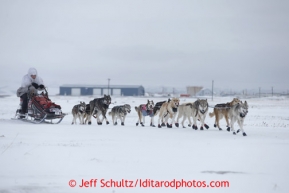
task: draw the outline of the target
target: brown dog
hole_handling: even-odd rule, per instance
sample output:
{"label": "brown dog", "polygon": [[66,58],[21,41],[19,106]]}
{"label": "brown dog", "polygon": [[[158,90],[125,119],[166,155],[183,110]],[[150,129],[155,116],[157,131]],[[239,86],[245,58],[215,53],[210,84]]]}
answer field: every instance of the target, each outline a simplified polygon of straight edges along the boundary
{"label": "brown dog", "polygon": [[[161,107],[159,112],[158,127],[161,128],[160,122],[163,118],[165,124],[166,124],[168,128],[172,128],[172,124],[173,125],[175,121],[175,117],[177,113],[178,108],[180,100],[177,98],[172,98],[170,101],[163,103]],[[172,120],[171,124],[168,124],[168,118],[171,118]]]}
{"label": "brown dog", "polygon": [[225,118],[227,125],[227,130],[230,131],[229,117],[228,114],[230,108],[236,104],[241,103],[241,102],[238,98],[234,98],[231,102],[220,104],[215,105],[213,113],[209,113],[210,118],[211,117],[215,116],[215,122],[214,127],[218,127],[220,131],[221,130],[222,130],[219,125],[219,120],[225,117]]}

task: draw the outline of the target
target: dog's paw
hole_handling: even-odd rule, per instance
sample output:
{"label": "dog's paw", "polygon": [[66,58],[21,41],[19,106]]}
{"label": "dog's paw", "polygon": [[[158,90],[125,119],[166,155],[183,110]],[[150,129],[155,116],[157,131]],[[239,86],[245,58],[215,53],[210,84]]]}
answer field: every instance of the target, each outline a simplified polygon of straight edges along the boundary
{"label": "dog's paw", "polygon": [[136,123],[136,126],[140,125],[138,124],[140,123]]}
{"label": "dog's paw", "polygon": [[240,131],[240,129],[238,129],[237,132],[238,134]]}
{"label": "dog's paw", "polygon": [[214,127],[217,127],[216,123],[215,125],[214,123]]}
{"label": "dog's paw", "polygon": [[160,125],[162,126],[166,126],[164,122]]}
{"label": "dog's paw", "polygon": [[175,123],[175,126],[178,127],[179,127],[179,123]]}
{"label": "dog's paw", "polygon": [[161,128],[162,127],[159,123],[158,126],[158,128]]}
{"label": "dog's paw", "polygon": [[[230,127],[229,128],[228,126],[227,131],[230,132]],[[237,132],[238,134],[238,131]]]}
{"label": "dog's paw", "polygon": [[204,129],[201,125],[200,130],[204,130]]}
{"label": "dog's paw", "polygon": [[233,132],[233,135],[236,135],[236,132]]}
{"label": "dog's paw", "polygon": [[107,126],[109,123],[109,121],[106,121]]}
{"label": "dog's paw", "polygon": [[122,122],[121,125],[124,126],[124,122]]}
{"label": "dog's paw", "polygon": [[210,127],[206,124],[204,124],[205,128],[208,129]]}
{"label": "dog's paw", "polygon": [[243,136],[247,136],[247,135],[244,131]]}
{"label": "dog's paw", "polygon": [[91,121],[90,122],[89,120],[88,125],[91,125]]}

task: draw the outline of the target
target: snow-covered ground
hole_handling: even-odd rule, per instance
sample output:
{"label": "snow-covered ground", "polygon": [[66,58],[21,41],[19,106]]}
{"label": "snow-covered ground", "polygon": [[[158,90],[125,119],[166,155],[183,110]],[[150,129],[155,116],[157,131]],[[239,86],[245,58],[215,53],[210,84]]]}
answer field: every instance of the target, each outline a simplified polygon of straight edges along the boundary
{"label": "snow-covered ground", "polygon": [[[112,97],[113,103],[110,107],[127,103],[133,107],[132,112],[128,115],[124,126],[111,124],[99,126],[94,119],[92,125],[71,125],[72,117],[70,113],[73,106],[81,101],[89,102],[93,97],[81,97],[51,96],[52,101],[62,106],[63,112],[69,113],[59,125],[40,124],[40,125],[11,120],[18,106],[19,98],[13,96],[0,99],[0,193],[18,193],[95,192],[120,193],[135,192],[235,192],[289,192],[289,98],[273,98],[247,99],[249,109],[244,128],[248,136],[244,138],[240,133],[235,136],[225,130],[225,120],[221,120],[221,125],[224,130],[220,131],[213,127],[214,119],[207,116],[206,123],[211,127],[207,130],[202,131],[189,128],[158,128],[149,127],[149,119],[147,118],[145,127],[136,126],[137,116],[133,106],[145,103],[148,98],[126,97]],[[106,186],[110,186],[110,180],[121,182],[127,180],[123,185],[136,187],[102,187],[106,181]],[[229,187],[223,187],[217,188],[207,187],[211,181],[229,183]],[[213,102],[208,97],[209,105],[231,101],[233,98],[214,98]],[[190,186],[199,186],[206,183],[206,187],[180,187],[176,190],[176,184],[183,180]],[[181,98],[181,103],[197,100],[193,98]],[[85,185],[93,187],[79,187],[83,181],[90,181]],[[157,102],[168,98],[149,98]],[[158,181],[164,181],[161,187],[152,187],[157,185]],[[76,187],[69,187],[69,182]],[[212,107],[208,110],[212,113]],[[163,187],[169,185],[174,187]]]}

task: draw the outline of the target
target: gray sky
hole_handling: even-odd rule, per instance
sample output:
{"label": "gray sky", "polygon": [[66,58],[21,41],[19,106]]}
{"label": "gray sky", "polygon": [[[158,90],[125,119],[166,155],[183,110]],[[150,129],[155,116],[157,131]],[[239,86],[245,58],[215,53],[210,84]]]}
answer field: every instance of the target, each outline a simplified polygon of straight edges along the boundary
{"label": "gray sky", "polygon": [[20,86],[22,77],[26,74],[29,67],[35,67],[47,86],[57,86],[63,84],[107,84],[107,78],[111,79],[111,84],[125,84],[149,86],[170,86],[175,87],[198,86],[210,87],[213,79],[217,88],[230,89],[272,88],[289,90],[289,0],[241,0],[237,1],[219,0],[126,0],[119,1],[103,0],[0,0],[0,86],[11,85]]}

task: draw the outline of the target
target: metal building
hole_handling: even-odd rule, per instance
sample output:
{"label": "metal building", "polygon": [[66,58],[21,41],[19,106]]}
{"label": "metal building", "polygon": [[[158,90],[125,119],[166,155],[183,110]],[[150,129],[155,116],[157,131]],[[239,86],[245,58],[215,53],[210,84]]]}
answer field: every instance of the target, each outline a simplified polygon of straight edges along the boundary
{"label": "metal building", "polygon": [[140,85],[135,85],[137,86],[131,85],[81,85],[72,85],[66,84],[68,85],[64,85],[60,86],[60,95],[69,95],[73,96],[88,95],[92,95],[101,96],[105,94],[108,95],[108,94],[112,96],[144,96],[145,92],[144,87]]}

